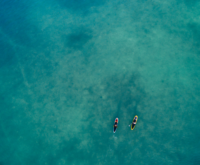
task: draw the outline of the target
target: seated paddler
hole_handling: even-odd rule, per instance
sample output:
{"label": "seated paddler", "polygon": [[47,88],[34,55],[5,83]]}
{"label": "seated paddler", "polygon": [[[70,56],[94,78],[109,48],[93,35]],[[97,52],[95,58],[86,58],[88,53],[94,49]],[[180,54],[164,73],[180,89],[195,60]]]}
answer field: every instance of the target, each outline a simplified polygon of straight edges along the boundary
{"label": "seated paddler", "polygon": [[[132,123],[132,127],[135,126],[137,121],[137,117],[135,117]],[[130,126],[130,125],[129,124],[129,126]]]}
{"label": "seated paddler", "polygon": [[114,127],[117,128],[117,124],[119,123],[115,122]]}

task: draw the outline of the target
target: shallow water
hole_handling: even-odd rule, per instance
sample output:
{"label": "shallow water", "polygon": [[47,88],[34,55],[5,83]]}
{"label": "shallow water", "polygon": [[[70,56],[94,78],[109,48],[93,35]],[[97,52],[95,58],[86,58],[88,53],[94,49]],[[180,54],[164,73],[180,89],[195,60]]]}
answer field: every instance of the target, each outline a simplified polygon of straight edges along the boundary
{"label": "shallow water", "polygon": [[[200,163],[199,121],[200,113],[200,26],[200,3],[195,0],[168,1],[152,0],[105,1],[89,0],[84,1],[64,0],[21,1],[1,0],[0,5],[0,103],[1,107],[0,114],[0,165],[42,165],[46,164],[50,165],[109,164],[122,164],[157,165],[164,164],[177,165],[181,164],[196,165]],[[137,125],[132,132],[128,126],[136,114],[139,118]],[[115,117],[119,117],[119,124],[116,134],[112,132]]]}

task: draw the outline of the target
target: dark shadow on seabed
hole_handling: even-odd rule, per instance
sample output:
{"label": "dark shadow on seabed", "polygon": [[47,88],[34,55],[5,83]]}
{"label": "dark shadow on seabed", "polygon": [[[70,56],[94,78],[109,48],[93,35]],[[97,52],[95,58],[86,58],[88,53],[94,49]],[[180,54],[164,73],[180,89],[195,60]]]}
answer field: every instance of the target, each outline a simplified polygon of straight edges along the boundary
{"label": "dark shadow on seabed", "polygon": [[75,51],[79,50],[80,51],[82,50],[84,45],[92,38],[92,32],[88,29],[86,29],[82,27],[78,28],[80,29],[75,30],[70,34],[66,36],[65,43],[65,47],[66,45],[69,49],[73,49]]}

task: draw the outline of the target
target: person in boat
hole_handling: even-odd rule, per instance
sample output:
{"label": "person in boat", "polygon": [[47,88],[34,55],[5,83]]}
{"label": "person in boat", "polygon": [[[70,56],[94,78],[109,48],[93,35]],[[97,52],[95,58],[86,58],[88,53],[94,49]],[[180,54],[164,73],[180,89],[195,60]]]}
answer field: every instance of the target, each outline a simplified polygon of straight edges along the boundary
{"label": "person in boat", "polygon": [[[133,127],[134,126],[136,125],[137,117],[135,117],[132,123]],[[129,126],[130,126],[130,125],[129,124]]]}
{"label": "person in boat", "polygon": [[114,127],[117,128],[117,122],[115,122]]}

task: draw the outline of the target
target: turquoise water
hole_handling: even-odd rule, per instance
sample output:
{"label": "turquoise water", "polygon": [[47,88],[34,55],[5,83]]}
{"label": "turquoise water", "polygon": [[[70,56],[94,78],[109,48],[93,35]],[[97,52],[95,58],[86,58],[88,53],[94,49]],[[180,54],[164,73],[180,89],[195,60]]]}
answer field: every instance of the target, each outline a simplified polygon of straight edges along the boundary
{"label": "turquoise water", "polygon": [[[199,130],[200,104],[200,2],[196,0],[170,0],[166,1],[156,0],[151,1],[145,0],[118,0],[114,1],[84,0],[39,0],[34,1],[0,0],[0,7],[0,110],[0,165],[101,165],[127,165],[131,164],[146,165],[195,165],[200,164],[200,135]],[[139,118],[137,125],[132,132],[128,126],[136,114]],[[119,124],[116,134],[112,132],[115,117],[119,117]]]}

